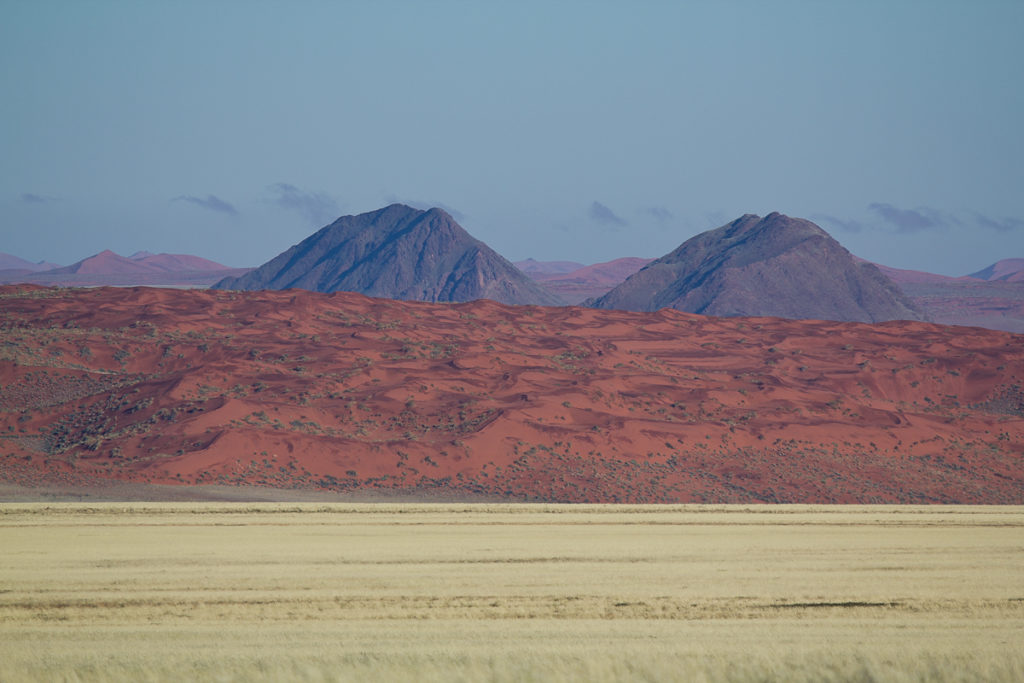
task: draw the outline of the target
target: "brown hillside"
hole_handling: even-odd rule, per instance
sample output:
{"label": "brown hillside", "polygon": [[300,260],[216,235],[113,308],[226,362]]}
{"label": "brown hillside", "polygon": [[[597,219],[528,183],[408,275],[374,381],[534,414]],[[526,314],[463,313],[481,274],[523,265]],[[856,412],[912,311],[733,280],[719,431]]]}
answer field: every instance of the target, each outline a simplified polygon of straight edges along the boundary
{"label": "brown hillside", "polygon": [[0,479],[8,484],[85,486],[110,480],[158,483],[253,485],[301,490],[376,491],[547,501],[878,502],[1024,503],[1024,338],[1007,333],[910,322],[866,324],[755,318],[712,318],[666,310],[653,313],[498,305],[494,302],[435,304],[372,299],[351,293],[190,291],[109,288],[86,290],[2,287],[0,299]]}

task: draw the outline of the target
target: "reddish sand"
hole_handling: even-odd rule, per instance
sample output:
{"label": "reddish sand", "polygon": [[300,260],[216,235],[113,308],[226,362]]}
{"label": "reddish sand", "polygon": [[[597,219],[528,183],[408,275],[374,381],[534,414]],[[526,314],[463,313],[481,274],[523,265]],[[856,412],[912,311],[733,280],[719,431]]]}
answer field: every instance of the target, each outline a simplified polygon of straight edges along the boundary
{"label": "reddish sand", "polygon": [[250,485],[354,495],[375,491],[450,498],[603,502],[909,502],[1024,503],[1024,337],[1002,332],[907,322],[874,325],[758,318],[710,318],[667,310],[649,314],[585,309],[505,306],[486,301],[449,305],[371,299],[351,293],[186,291],[141,288],[74,290],[0,286],[0,483],[21,486],[85,486],[110,480],[164,484]]}

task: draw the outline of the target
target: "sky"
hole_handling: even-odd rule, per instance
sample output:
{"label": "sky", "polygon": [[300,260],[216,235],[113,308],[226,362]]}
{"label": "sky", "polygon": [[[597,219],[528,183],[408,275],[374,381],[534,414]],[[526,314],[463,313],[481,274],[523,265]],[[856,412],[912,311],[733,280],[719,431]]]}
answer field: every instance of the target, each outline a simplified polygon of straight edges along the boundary
{"label": "sky", "polygon": [[196,254],[233,266],[258,266],[336,218],[402,202],[419,208],[440,207],[506,258],[598,262],[625,256],[660,257],[687,239],[747,213],[779,212],[816,221],[856,255],[891,266],[960,276],[1024,251],[1024,2],[991,0],[576,2],[228,1],[0,0],[0,252],[66,264],[106,249]]}

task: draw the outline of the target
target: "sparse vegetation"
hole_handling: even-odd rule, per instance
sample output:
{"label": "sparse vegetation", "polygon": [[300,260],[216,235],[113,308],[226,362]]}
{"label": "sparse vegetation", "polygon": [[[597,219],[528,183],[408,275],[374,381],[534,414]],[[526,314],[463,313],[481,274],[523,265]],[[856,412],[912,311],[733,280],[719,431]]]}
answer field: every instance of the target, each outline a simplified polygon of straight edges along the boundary
{"label": "sparse vegetation", "polygon": [[[849,337],[815,321],[749,322],[660,313],[656,315],[597,312],[584,323],[545,309],[390,302],[383,304],[341,295],[304,297],[310,315],[282,326],[278,314],[294,294],[146,293],[161,300],[144,321],[129,299],[108,307],[103,290],[63,290],[42,297],[8,297],[0,314],[0,356],[11,379],[0,386],[0,440],[3,478],[20,483],[54,479],[69,484],[92,477],[193,484],[252,484],[294,490],[323,488],[345,494],[389,489],[525,501],[730,502],[1022,502],[1022,352],[998,332],[961,339],[953,327],[899,338],[867,328],[851,328]],[[396,449],[410,454],[403,466],[380,472],[378,462],[394,463]],[[306,466],[291,467],[259,452],[302,459]]]}
{"label": "sparse vegetation", "polygon": [[1024,520],[1018,508],[898,508],[553,506],[262,504],[117,504],[8,504],[0,508],[4,587],[0,597],[0,679],[7,680],[419,680],[844,680],[1016,681],[1024,671],[1016,636],[1024,613],[1018,581]]}

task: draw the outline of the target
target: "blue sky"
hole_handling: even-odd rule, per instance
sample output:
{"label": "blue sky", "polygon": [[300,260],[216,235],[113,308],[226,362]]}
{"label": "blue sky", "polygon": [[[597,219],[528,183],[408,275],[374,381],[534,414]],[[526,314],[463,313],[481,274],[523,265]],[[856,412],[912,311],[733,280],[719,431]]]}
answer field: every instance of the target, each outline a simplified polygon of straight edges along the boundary
{"label": "blue sky", "polygon": [[107,248],[126,254],[139,250],[194,253],[235,266],[260,264],[338,216],[376,209],[394,201],[447,208],[469,231],[510,259],[601,261],[623,256],[659,256],[694,235],[744,214],[777,211],[814,220],[857,255],[890,265],[960,275],[1009,256],[1024,257],[1024,40],[1024,2],[958,2],[506,2],[183,2],[0,0],[0,252],[67,263]]}

